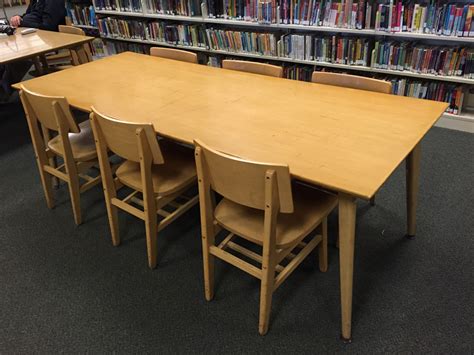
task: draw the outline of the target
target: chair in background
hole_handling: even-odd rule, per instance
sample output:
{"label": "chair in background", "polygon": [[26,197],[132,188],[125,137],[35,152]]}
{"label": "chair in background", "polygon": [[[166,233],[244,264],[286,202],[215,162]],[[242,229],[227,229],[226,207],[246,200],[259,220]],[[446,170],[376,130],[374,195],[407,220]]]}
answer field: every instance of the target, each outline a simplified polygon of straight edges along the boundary
{"label": "chair in background", "polygon": [[222,60],[222,68],[227,69],[246,72],[276,77],[283,78],[283,69],[281,66],[277,66],[263,63],[254,62],[237,60]]}
{"label": "chair in background", "polygon": [[[337,86],[356,89],[376,92],[388,94],[392,93],[392,84],[386,81],[370,78],[353,75],[339,73],[325,72],[318,72],[314,71],[312,75],[312,82],[321,84]],[[375,197],[371,197],[370,201],[371,206],[375,205]]]}
{"label": "chair in background", "polygon": [[[75,121],[66,98],[41,95],[28,90],[22,85],[20,95],[25,112],[37,161],[40,176],[48,207],[53,209],[54,205],[52,189],[53,177],[63,180],[68,184],[75,223],[78,225],[82,223],[80,200],[81,193],[100,183],[100,176],[93,177],[86,174],[89,169],[98,163],[95,145],[89,122],[84,122],[78,125]],[[60,166],[56,166],[55,158],[59,156],[65,162]],[[54,138],[50,137],[52,132],[57,134]]]}
{"label": "chair in background", "polygon": [[390,94],[392,88],[392,84],[388,81],[353,75],[340,73],[324,72],[319,72],[315,71],[312,75],[312,82],[315,83],[330,85],[363,90],[376,92]]}
{"label": "chair in background", "polygon": [[[84,44],[70,49],[71,59],[71,65],[75,66],[87,63],[92,61],[92,55],[89,43]],[[65,33],[83,36],[85,36],[85,32],[81,29],[77,27],[64,25],[59,25],[58,28],[60,33]]]}
{"label": "chair in background", "polygon": [[[182,194],[196,183],[196,171],[192,151],[184,147],[166,140],[159,143],[151,124],[138,124],[119,121],[101,114],[93,108],[90,118],[96,142],[113,245],[116,246],[120,244],[117,207],[145,221],[148,262],[149,268],[155,268],[157,263],[157,233],[193,206],[198,203],[198,194],[190,198]],[[114,179],[112,169],[107,156],[108,149],[120,157],[127,159],[116,170],[116,179]],[[125,186],[134,191],[121,200],[117,195],[117,191]],[[158,223],[158,215],[164,218]],[[170,208],[174,209],[171,213]]]}
{"label": "chair in background", "polygon": [[[59,53],[46,56],[46,61],[42,60],[53,70],[62,70],[67,69],[72,67],[90,62],[93,60],[90,45],[86,43],[72,48],[60,51]],[[85,36],[85,32],[81,29],[77,27],[68,25],[58,25],[59,32],[64,33]]]}
{"label": "chair in background", "polygon": [[155,47],[151,47],[150,51],[150,55],[153,56],[182,61],[191,63],[198,64],[198,58],[196,53],[190,52],[188,51],[169,48]]}
{"label": "chair in background", "polygon": [[[337,197],[299,184],[292,185],[288,166],[247,161],[214,150],[195,140],[195,155],[197,168],[200,204],[205,288],[205,297],[209,301],[214,297],[214,257],[219,258],[261,280],[259,330],[261,335],[267,334],[272,298],[272,294],[315,247],[319,245],[319,267],[322,272],[327,271],[327,216],[337,205]],[[257,246],[262,252],[258,253],[234,242],[239,237]],[[216,246],[216,235],[221,227],[230,233]],[[224,197],[215,207],[213,195],[214,190]],[[317,227],[320,234],[310,235]],[[245,260],[253,260],[254,265]]]}

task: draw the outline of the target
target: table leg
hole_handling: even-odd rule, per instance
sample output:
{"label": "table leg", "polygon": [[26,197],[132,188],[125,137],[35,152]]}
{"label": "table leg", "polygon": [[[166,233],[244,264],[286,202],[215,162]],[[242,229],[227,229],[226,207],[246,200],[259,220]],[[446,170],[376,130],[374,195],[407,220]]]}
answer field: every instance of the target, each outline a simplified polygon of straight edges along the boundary
{"label": "table leg", "polygon": [[43,74],[47,74],[49,71],[49,66],[45,55],[44,54],[40,56],[40,58],[43,68]]}
{"label": "table leg", "polygon": [[43,75],[43,69],[42,69],[39,57],[38,58],[37,56],[33,58],[33,60],[36,72],[38,76]]}
{"label": "table leg", "polygon": [[419,186],[420,161],[421,155],[421,143],[419,143],[406,158],[406,178],[407,200],[407,224],[408,228],[406,237],[410,239],[414,239],[416,232],[416,218],[417,198]]}
{"label": "table leg", "polygon": [[351,326],[352,304],[353,276],[354,247],[355,235],[356,209],[355,197],[341,193],[339,195],[339,248],[341,303],[342,339],[346,342],[351,342]]}

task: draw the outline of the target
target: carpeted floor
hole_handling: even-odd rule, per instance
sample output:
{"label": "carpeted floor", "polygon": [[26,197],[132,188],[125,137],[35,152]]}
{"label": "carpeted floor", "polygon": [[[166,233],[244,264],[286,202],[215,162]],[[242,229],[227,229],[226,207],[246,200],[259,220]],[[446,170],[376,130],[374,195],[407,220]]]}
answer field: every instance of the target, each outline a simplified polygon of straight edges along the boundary
{"label": "carpeted floor", "polygon": [[[16,103],[0,106],[0,313],[0,353],[75,353],[79,352],[160,353],[327,353],[342,352],[367,353],[435,353],[472,354],[474,350],[473,278],[474,196],[474,135],[435,128],[424,139],[417,239],[410,241],[405,239],[405,198],[404,167],[399,167],[377,196],[377,205],[371,209],[365,201],[359,203],[356,245],[353,318],[353,344],[344,344],[339,340],[340,319],[337,248],[330,246],[330,270],[325,274],[318,272],[316,256],[311,255],[274,295],[270,331],[264,338],[258,335],[259,282],[233,267],[218,262],[216,270],[216,296],[212,302],[206,302],[203,293],[199,218],[198,208],[192,209],[178,222],[165,229],[159,236],[159,266],[152,272],[147,267],[143,223],[129,215],[120,214],[121,247],[112,247],[101,188],[95,188],[82,196],[84,223],[78,227],[74,225],[67,189],[63,185],[57,192],[57,208],[47,210],[39,179],[26,123],[20,105]],[[331,244],[337,231],[337,215],[330,218]]]}

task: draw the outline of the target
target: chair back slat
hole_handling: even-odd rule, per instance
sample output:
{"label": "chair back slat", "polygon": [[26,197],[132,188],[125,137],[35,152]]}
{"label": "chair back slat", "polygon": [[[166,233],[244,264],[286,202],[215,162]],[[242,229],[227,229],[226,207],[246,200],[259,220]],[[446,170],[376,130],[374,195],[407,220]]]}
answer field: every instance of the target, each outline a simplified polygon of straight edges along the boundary
{"label": "chair back slat", "polygon": [[117,120],[100,113],[92,106],[91,120],[95,120],[100,130],[100,136],[95,139],[103,140],[107,148],[119,156],[128,160],[135,162],[140,162],[139,143],[137,132],[140,128],[145,132],[153,159],[153,164],[162,164],[164,161],[152,124],[141,124],[133,123]]}
{"label": "chair back slat", "polygon": [[75,120],[71,112],[67,99],[65,97],[41,95],[26,89],[22,84],[20,94],[22,95],[25,109],[31,118],[40,122],[45,128],[55,131],[59,130],[57,119],[62,121],[69,132],[75,133],[79,133],[80,129]]}
{"label": "chair back slat", "polygon": [[[92,61],[92,54],[89,43],[86,43],[78,47],[70,48],[70,51],[72,60],[72,64],[75,66],[87,63]],[[81,29],[77,27],[65,25],[59,25],[58,28],[60,33],[65,33],[83,36],[85,36],[85,32]]]}
{"label": "chair back slat", "polygon": [[338,73],[324,72],[318,72],[314,71],[312,75],[312,82],[321,84],[337,86],[350,88],[383,93],[390,94],[392,89],[392,84],[388,81],[364,77],[353,75]]}
{"label": "chair back slat", "polygon": [[278,78],[283,78],[283,68],[276,65],[266,64],[264,63],[250,62],[243,60],[236,60],[226,59],[222,61],[222,68],[226,69],[242,71],[249,73],[271,76]]}
{"label": "chair back slat", "polygon": [[227,69],[246,72],[263,75],[276,77],[283,78],[283,69],[281,66],[277,66],[263,63],[254,62],[237,60],[222,60],[222,68]]}
{"label": "chair back slat", "polygon": [[155,47],[150,48],[150,55],[153,56],[159,57],[176,60],[186,62],[198,64],[197,54],[189,51],[175,49],[169,48]]}
{"label": "chair back slat", "polygon": [[[212,189],[233,202],[249,207],[261,210],[265,210],[265,176],[268,171],[275,171],[277,177],[278,193],[278,197],[280,208],[279,212],[288,213],[293,213],[293,203],[290,174],[288,165],[274,164],[268,164],[250,161],[216,151],[208,147],[196,139],[195,145],[200,152],[203,171]],[[200,174],[198,169],[198,178]]]}

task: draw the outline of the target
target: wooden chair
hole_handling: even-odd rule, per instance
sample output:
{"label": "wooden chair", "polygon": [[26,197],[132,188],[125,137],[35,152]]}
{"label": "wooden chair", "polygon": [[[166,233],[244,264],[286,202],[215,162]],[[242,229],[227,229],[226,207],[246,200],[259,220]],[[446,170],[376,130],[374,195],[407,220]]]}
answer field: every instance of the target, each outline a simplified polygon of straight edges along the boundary
{"label": "wooden chair", "polygon": [[[92,55],[89,43],[85,43],[85,44],[69,49],[72,58],[71,63],[74,66],[84,64],[92,61]],[[81,29],[77,27],[64,25],[59,25],[58,28],[61,33],[75,34],[76,35],[85,36],[85,32]]]}
{"label": "wooden chair", "polygon": [[222,60],[222,68],[227,69],[241,71],[258,74],[276,77],[281,78],[283,77],[283,67],[279,66],[255,62],[236,60]]}
{"label": "wooden chair", "polygon": [[[49,67],[54,70],[62,70],[67,69],[71,67],[87,63],[92,61],[92,54],[89,43],[84,43],[86,44],[81,45],[61,51],[59,53],[46,56],[46,62]],[[85,36],[85,32],[81,29],[77,27],[68,25],[59,25],[58,28],[60,33],[65,33],[78,35]]]}
{"label": "wooden chair", "polygon": [[[315,71],[312,75],[312,82],[321,84],[337,86],[382,93],[389,94],[392,92],[392,84],[386,81],[370,78],[353,75],[339,73],[325,72],[319,72]],[[370,201],[371,206],[375,205],[375,197],[371,197]]]}
{"label": "wooden chair", "polygon": [[[63,180],[68,184],[75,222],[78,226],[82,222],[80,202],[80,193],[86,191],[100,182],[100,176],[93,177],[86,174],[87,170],[98,163],[94,141],[89,122],[84,122],[78,125],[75,121],[66,98],[41,95],[28,90],[21,85],[20,96],[25,112],[37,161],[40,176],[48,207],[53,209],[54,205],[52,189],[53,177]],[[57,167],[55,160],[59,155],[65,163]],[[51,132],[58,132],[55,137],[51,139]]]}
{"label": "wooden chair", "polygon": [[356,89],[383,93],[390,94],[392,89],[392,84],[387,81],[376,79],[341,73],[323,72],[319,72],[315,71],[312,75],[312,82],[322,84],[337,86]]}
{"label": "wooden chair", "polygon": [[[148,262],[149,268],[155,268],[157,263],[157,233],[168,225],[198,202],[198,194],[190,198],[182,194],[196,183],[196,173],[192,150],[166,140],[159,145],[152,125],[130,123],[116,120],[99,113],[93,108],[90,117],[98,154],[113,245],[117,247],[120,243],[117,207],[145,221]],[[115,180],[107,155],[107,149],[126,160],[117,168]],[[117,195],[117,191],[125,186],[134,191],[121,200]],[[158,223],[157,214],[165,218]],[[175,210],[169,213],[169,208]]]}
{"label": "wooden chair", "polygon": [[192,63],[198,64],[198,58],[196,53],[190,52],[188,51],[169,48],[155,47],[151,47],[150,51],[150,55],[153,56],[182,61]]}
{"label": "wooden chair", "polygon": [[[314,248],[319,245],[319,267],[322,272],[327,271],[327,215],[337,206],[337,197],[296,183],[292,188],[288,165],[266,164],[248,161],[216,151],[195,140],[195,155],[197,168],[200,203],[205,287],[205,297],[209,302],[214,296],[214,257],[221,259],[261,280],[259,330],[261,335],[267,334],[272,297],[273,293]],[[236,243],[237,236],[262,248],[263,253],[259,254]],[[216,246],[215,238],[220,227],[230,233]],[[213,190],[224,197],[215,207],[213,195]],[[262,265],[257,267],[237,255],[241,255],[248,259]],[[317,228],[320,234],[311,236],[310,233]]]}

